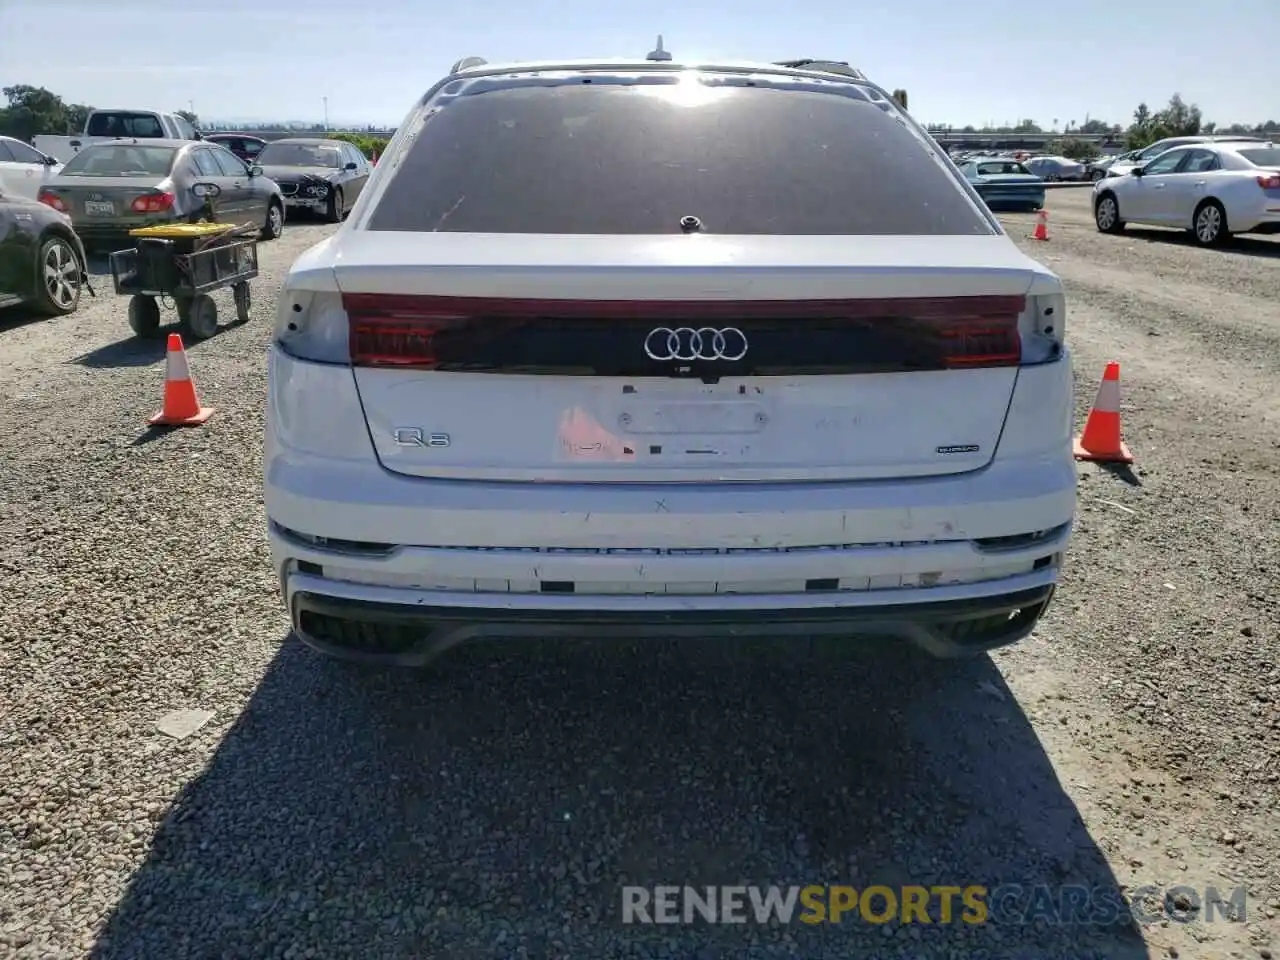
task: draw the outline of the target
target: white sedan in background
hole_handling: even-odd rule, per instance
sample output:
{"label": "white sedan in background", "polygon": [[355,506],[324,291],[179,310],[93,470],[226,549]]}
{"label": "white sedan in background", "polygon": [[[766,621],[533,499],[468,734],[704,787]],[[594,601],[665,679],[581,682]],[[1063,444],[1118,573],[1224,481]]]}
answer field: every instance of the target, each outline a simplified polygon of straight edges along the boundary
{"label": "white sedan in background", "polygon": [[1096,226],[1100,232],[1119,233],[1128,222],[1188,229],[1199,244],[1209,247],[1224,242],[1234,233],[1280,233],[1280,148],[1272,143],[1241,141],[1202,143],[1169,150],[1131,173],[1102,180],[1095,185],[1093,202]]}
{"label": "white sedan in background", "polygon": [[62,164],[25,143],[15,138],[0,136],[0,187],[9,195],[35,200],[41,187],[62,169]]}

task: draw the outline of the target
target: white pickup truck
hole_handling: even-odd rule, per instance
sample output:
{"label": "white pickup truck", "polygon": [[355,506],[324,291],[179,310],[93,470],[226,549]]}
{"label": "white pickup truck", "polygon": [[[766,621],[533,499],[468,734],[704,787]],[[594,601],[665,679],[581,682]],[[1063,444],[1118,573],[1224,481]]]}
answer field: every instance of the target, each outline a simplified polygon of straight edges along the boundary
{"label": "white pickup truck", "polygon": [[201,138],[191,123],[180,115],[146,110],[120,109],[94,109],[87,115],[84,134],[72,136],[37,135],[32,142],[36,149],[65,163],[83,147],[93,143],[119,138],[197,140]]}

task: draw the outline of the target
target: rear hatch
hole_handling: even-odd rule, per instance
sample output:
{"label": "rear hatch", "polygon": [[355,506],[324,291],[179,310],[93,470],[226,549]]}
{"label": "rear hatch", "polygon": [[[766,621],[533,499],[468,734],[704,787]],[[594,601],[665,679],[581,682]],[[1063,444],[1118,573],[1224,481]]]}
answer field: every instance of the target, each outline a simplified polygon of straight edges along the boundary
{"label": "rear hatch", "polygon": [[979,469],[993,457],[1015,384],[1020,356],[1019,326],[1037,266],[1003,236],[856,237],[479,235],[347,232],[333,268],[348,318],[355,380],[378,458],[387,470],[420,477],[548,481],[647,481],[873,479],[948,475]]}

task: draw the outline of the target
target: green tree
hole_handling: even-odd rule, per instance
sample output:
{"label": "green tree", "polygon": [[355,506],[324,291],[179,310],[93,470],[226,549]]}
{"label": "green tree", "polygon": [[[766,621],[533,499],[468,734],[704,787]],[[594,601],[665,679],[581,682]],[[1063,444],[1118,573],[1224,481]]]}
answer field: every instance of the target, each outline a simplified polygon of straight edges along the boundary
{"label": "green tree", "polygon": [[1200,134],[1202,123],[1201,109],[1194,104],[1189,105],[1184,102],[1179,94],[1175,92],[1166,106],[1155,118],[1158,123],[1170,132],[1168,136],[1194,136]]}
{"label": "green tree", "polygon": [[192,126],[198,130],[200,129],[200,123],[198,115],[194,112],[189,110],[178,110],[175,114],[187,120]]}
{"label": "green tree", "polygon": [[367,158],[372,158],[375,154],[379,155],[385,150],[388,140],[377,136],[348,132],[330,133],[329,138],[341,140],[351,143],[361,150]]}
{"label": "green tree", "polygon": [[1089,140],[1071,137],[1054,140],[1049,148],[1056,154],[1078,161],[1088,161],[1100,156],[1100,151],[1095,143]]}
{"label": "green tree", "polygon": [[1129,128],[1126,135],[1127,144],[1130,149],[1139,149],[1164,138],[1176,136],[1193,136],[1199,134],[1204,127],[1200,108],[1196,105],[1187,103],[1175,92],[1164,109],[1153,114],[1145,103],[1140,104],[1134,114],[1134,122]]}
{"label": "green tree", "polygon": [[69,104],[66,106],[67,116],[66,121],[69,133],[80,133],[84,131],[89,114],[93,108],[83,104]]}
{"label": "green tree", "polygon": [[0,133],[25,141],[30,141],[34,136],[42,134],[62,134],[68,131],[68,119],[66,106],[60,97],[45,88],[19,84],[0,89],[7,100],[7,107],[0,111]]}
{"label": "green tree", "polygon": [[904,110],[908,110],[908,92],[904,89],[895,89],[892,94],[893,100]]}

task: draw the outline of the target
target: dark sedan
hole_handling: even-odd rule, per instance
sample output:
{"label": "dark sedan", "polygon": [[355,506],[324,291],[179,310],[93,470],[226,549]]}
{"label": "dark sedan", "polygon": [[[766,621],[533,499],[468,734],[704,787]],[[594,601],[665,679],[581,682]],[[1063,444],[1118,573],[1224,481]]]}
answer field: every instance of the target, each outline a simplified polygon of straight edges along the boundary
{"label": "dark sedan", "polygon": [[[83,148],[39,192],[40,201],[70,216],[79,235],[88,246],[124,241],[131,229],[162,224],[207,220],[258,226],[265,241],[280,236],[284,222],[284,199],[279,187],[256,167],[249,167],[223,147],[201,141],[131,139],[96,143]],[[209,201],[192,188],[205,182],[218,186],[217,200],[211,210]]]}
{"label": "dark sedan", "polygon": [[203,134],[203,140],[224,146],[240,159],[248,164],[256,163],[258,155],[268,142],[263,138],[247,134],[224,132]]}
{"label": "dark sedan", "polygon": [[87,281],[85,251],[68,217],[35,201],[6,194],[0,189],[0,308],[27,302],[43,313],[54,316],[70,314],[77,309],[81,293]]}
{"label": "dark sedan", "polygon": [[259,155],[258,162],[268,176],[279,184],[289,207],[323,214],[329,222],[340,223],[369,180],[370,166],[368,160],[358,148],[343,140],[293,138],[269,142]]}

